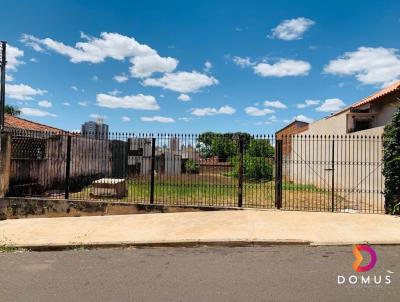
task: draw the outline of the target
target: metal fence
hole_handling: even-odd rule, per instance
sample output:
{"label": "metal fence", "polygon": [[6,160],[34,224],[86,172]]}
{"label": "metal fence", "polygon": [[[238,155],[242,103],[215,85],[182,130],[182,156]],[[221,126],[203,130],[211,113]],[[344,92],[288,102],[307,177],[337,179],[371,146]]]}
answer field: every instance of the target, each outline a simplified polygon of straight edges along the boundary
{"label": "metal fence", "polygon": [[338,136],[312,136],[300,135],[276,137],[272,135],[250,135],[245,133],[223,134],[204,133],[199,135],[181,134],[148,134],[110,133],[102,138],[70,133],[54,133],[11,131],[11,170],[9,196],[44,196],[48,198],[87,199],[103,199],[134,203],[178,205],[267,208],[276,208],[292,210],[384,213],[384,202],[382,193],[384,183],[381,171],[382,139],[376,136],[363,137],[354,135]]}

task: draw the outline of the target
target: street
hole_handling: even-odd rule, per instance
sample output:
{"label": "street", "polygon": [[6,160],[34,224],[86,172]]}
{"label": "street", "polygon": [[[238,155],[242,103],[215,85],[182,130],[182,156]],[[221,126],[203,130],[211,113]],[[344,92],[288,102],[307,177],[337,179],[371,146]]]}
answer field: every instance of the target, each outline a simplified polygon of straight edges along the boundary
{"label": "street", "polygon": [[[328,246],[320,247],[282,245],[282,246],[170,248],[137,248],[84,250],[79,248],[67,251],[37,252],[10,252],[0,254],[0,301],[179,301],[398,301],[400,293],[399,284],[400,265],[398,259],[400,252],[400,246],[373,246],[379,259],[373,270],[363,273],[354,272],[351,265],[354,260],[351,246]],[[382,275],[381,285],[368,284],[338,284],[338,275],[347,276],[373,275]],[[386,285],[383,281],[386,275],[390,275],[391,283]]]}

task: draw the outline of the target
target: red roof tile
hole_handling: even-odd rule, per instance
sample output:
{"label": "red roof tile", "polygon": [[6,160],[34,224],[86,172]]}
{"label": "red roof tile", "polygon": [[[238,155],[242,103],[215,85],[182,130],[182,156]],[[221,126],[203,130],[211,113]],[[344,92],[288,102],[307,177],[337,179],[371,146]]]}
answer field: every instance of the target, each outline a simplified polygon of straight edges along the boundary
{"label": "red roof tile", "polygon": [[400,81],[398,81],[393,84],[371,95],[352,105],[351,104],[351,108],[357,108],[363,105],[373,102],[378,101],[384,96],[386,96],[386,95],[396,91],[396,90],[400,91]]}
{"label": "red roof tile", "polygon": [[5,121],[4,126],[8,128],[19,129],[33,131],[54,132],[67,132],[61,129],[49,126],[35,122],[31,121],[19,117],[8,115],[10,114],[5,114]]}

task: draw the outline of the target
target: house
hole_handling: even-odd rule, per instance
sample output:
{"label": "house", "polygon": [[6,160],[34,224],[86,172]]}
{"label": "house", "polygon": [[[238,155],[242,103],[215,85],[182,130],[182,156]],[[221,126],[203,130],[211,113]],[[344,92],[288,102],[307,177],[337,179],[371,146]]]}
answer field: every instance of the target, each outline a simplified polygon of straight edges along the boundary
{"label": "house", "polygon": [[289,155],[292,149],[292,140],[287,138],[293,135],[296,135],[303,132],[308,130],[309,123],[301,121],[295,120],[283,128],[279,130],[275,133],[275,136],[277,140],[282,140],[282,152],[283,156]]}
{"label": "house", "polygon": [[65,182],[68,142],[70,136],[70,183],[89,183],[94,179],[113,176],[112,157],[112,149],[109,141],[105,140],[91,139],[57,128],[6,114],[5,119],[5,129],[10,138],[9,150],[10,154],[10,172],[8,176],[9,180],[9,194],[27,194],[32,195],[43,194],[50,191],[63,191]]}
{"label": "house", "polygon": [[[277,138],[294,127],[297,132],[289,136],[283,165],[283,176],[286,181],[304,184],[312,184],[326,192],[334,192],[335,198],[334,202],[339,203],[340,207],[357,211],[367,209],[371,211],[382,212],[384,207],[384,199],[382,194],[384,187],[382,180],[382,137],[384,126],[391,121],[393,114],[400,106],[400,80],[391,85],[329,116],[300,128],[290,125],[277,132]],[[375,190],[370,190],[372,185]]]}
{"label": "house", "polygon": [[31,131],[52,132],[60,133],[67,132],[61,129],[50,126],[35,122],[31,121],[16,116],[8,115],[10,114],[5,114],[4,125],[5,129],[8,130],[18,130]]}
{"label": "house", "polygon": [[[128,174],[131,176],[139,175],[143,176],[147,176],[151,175],[152,147],[152,138],[138,137],[140,138],[128,138],[128,144],[129,148],[128,155]],[[182,171],[182,155],[179,149],[179,139],[173,136],[169,141],[169,147],[159,147],[155,146],[155,170],[156,172],[168,175],[179,175]]]}
{"label": "house", "polygon": [[389,122],[390,122],[394,113],[400,106],[400,81],[398,81],[393,84],[355,103],[336,113],[310,124],[307,130],[301,133],[304,134],[343,135],[347,134],[368,135],[382,135],[384,126]]}

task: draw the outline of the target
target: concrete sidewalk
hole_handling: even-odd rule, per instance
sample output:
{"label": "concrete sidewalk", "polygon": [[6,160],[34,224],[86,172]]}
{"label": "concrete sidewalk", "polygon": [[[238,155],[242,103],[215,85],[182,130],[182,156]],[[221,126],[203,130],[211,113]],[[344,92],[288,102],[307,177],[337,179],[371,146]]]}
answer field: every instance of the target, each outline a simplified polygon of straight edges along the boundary
{"label": "concrete sidewalk", "polygon": [[385,215],[332,213],[323,213],[257,210],[235,211],[195,212],[155,214],[55,218],[41,218],[6,220],[0,222],[0,245],[34,248],[50,248],[83,245],[88,246],[145,245],[238,244],[268,244],[291,243],[321,245],[341,245],[359,243],[382,244],[400,244],[400,217]]}

